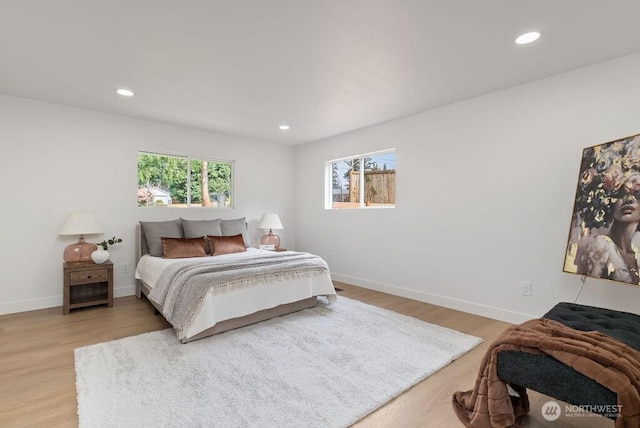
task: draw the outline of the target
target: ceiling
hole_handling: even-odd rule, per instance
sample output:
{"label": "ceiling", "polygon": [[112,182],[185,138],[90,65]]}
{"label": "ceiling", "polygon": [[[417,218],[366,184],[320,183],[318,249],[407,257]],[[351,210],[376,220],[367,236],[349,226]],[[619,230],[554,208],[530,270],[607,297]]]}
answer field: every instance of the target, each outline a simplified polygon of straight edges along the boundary
{"label": "ceiling", "polygon": [[[317,140],[610,59],[640,51],[640,0],[188,0],[0,0],[0,93],[292,145]],[[514,40],[521,32],[541,30],[541,39],[530,45],[515,45]],[[127,98],[114,94],[117,87],[131,88],[136,96]],[[292,126],[287,132],[277,129],[283,122]]]}

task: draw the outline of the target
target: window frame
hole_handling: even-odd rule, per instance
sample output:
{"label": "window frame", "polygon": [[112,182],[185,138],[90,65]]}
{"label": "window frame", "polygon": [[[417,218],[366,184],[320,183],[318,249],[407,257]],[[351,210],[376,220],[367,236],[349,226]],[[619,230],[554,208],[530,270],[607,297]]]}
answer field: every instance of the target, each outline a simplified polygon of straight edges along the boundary
{"label": "window frame", "polygon": [[[235,186],[235,161],[233,160],[196,155],[192,155],[181,153],[154,150],[141,148],[137,150],[136,163],[136,179],[138,174],[139,162],[139,158],[140,154],[145,154],[178,158],[186,160],[186,197],[187,201],[184,206],[164,206],[160,207],[155,205],[145,206],[147,205],[138,205],[138,208],[192,208],[215,209],[231,209],[235,208],[235,201],[236,197]],[[221,207],[216,205],[206,207],[191,201],[191,161],[203,161],[215,163],[225,163],[230,165],[230,184],[229,192],[230,204]],[[136,188],[139,188],[138,183]]]}
{"label": "window frame", "polygon": [[[325,210],[343,210],[366,209],[392,209],[396,208],[397,203],[380,205],[373,205],[367,206],[365,199],[365,186],[361,184],[365,182],[365,158],[392,153],[394,154],[394,161],[397,161],[396,156],[396,147],[387,149],[350,156],[333,159],[325,162],[325,197],[324,206]],[[351,207],[335,208],[333,205],[333,174],[332,165],[337,162],[352,160],[359,160],[362,166],[359,170],[359,195],[357,207]],[[394,165],[394,171],[396,171],[395,164]]]}

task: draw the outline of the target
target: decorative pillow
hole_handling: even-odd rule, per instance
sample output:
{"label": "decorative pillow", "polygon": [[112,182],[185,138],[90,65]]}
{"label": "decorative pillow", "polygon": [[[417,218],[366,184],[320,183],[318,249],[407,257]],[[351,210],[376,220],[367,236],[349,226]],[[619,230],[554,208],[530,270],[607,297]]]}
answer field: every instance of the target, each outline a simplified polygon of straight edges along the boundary
{"label": "decorative pillow", "polygon": [[218,256],[216,255],[235,253],[247,251],[246,250],[242,234],[238,234],[233,236],[206,236],[212,250],[212,256]]}
{"label": "decorative pillow", "polygon": [[161,241],[161,237],[180,238],[184,238],[182,224],[180,219],[170,221],[164,221],[154,222],[140,221],[141,226],[145,237],[150,255],[160,257],[163,255],[163,245]]}
{"label": "decorative pillow", "polygon": [[194,238],[174,238],[162,237],[161,239],[163,247],[163,258],[176,258],[199,257],[207,256],[204,243],[204,237]]}
{"label": "decorative pillow", "polygon": [[221,226],[222,236],[233,236],[241,233],[244,243],[245,247],[249,247],[250,244],[245,216],[243,218],[227,220],[223,219],[221,221]]}
{"label": "decorative pillow", "polygon": [[[198,238],[208,236],[222,236],[221,223],[221,219],[209,220],[191,220],[181,219],[185,238]],[[206,254],[211,254],[211,251],[208,240],[204,239],[205,245]]]}

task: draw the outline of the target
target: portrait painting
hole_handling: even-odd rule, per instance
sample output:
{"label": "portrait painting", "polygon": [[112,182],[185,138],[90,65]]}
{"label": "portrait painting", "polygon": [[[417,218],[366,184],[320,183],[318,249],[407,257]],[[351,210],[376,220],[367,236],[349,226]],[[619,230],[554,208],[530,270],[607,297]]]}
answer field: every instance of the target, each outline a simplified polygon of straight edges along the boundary
{"label": "portrait painting", "polygon": [[640,262],[640,235],[637,230],[640,223],[640,134],[583,149],[563,270],[570,273],[609,280],[637,286],[640,282],[638,270]]}

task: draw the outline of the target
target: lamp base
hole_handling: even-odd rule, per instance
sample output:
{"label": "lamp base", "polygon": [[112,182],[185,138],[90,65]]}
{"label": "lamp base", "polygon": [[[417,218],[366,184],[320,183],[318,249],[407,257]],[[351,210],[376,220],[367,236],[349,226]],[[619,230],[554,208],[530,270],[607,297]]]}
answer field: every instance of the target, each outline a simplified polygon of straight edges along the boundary
{"label": "lamp base", "polygon": [[69,263],[87,263],[92,262],[91,253],[97,250],[96,244],[88,243],[85,242],[84,238],[80,238],[78,242],[69,245],[64,249],[63,258],[64,262]]}
{"label": "lamp base", "polygon": [[278,235],[274,235],[270,229],[269,234],[263,236],[260,241],[260,245],[273,245],[276,251],[277,250],[278,250],[280,246],[280,239]]}

